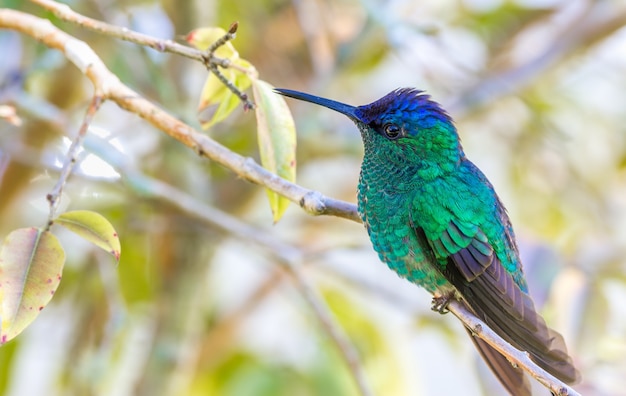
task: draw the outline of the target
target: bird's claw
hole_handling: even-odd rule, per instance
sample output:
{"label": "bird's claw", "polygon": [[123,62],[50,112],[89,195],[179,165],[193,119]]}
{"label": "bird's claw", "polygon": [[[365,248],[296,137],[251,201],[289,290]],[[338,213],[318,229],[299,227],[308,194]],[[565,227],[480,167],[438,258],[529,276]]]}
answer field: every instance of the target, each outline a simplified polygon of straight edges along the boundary
{"label": "bird's claw", "polygon": [[438,312],[441,314],[445,314],[449,312],[448,307],[449,304],[452,298],[452,294],[445,294],[441,295],[438,295],[433,297],[431,304],[431,309],[436,312]]}

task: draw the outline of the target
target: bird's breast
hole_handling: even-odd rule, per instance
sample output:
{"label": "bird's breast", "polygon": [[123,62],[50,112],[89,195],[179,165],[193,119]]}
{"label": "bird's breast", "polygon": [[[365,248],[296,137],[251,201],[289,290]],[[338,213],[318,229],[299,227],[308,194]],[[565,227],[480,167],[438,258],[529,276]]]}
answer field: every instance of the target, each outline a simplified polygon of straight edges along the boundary
{"label": "bird's breast", "polygon": [[429,253],[430,248],[425,241],[419,240],[411,220],[411,207],[413,192],[409,189],[398,189],[396,184],[383,175],[374,176],[369,172],[362,170],[358,190],[358,200],[359,212],[365,225],[374,248],[381,260],[385,263],[400,276],[427,289],[431,293],[448,283],[436,268]]}

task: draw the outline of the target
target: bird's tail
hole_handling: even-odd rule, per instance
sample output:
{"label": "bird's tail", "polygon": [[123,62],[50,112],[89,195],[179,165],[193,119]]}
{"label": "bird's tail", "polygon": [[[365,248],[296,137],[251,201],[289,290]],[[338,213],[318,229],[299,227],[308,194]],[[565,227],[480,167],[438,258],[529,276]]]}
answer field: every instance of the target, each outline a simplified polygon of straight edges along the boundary
{"label": "bird's tail", "polygon": [[507,391],[514,396],[531,396],[530,384],[523,371],[519,368],[515,367],[501,354],[480,338],[473,336],[470,330],[466,329],[477,349],[482,357]]}
{"label": "bird's tail", "polygon": [[[532,300],[529,295],[514,287],[504,288],[514,296],[503,295],[503,299],[493,300],[488,294],[483,292],[486,288],[486,278],[478,277],[466,290],[465,304],[495,332],[517,349],[528,353],[530,358],[541,367],[564,382],[572,384],[578,382],[580,374],[573,364],[561,335],[547,326],[544,320],[536,311]],[[472,337],[474,342],[482,356],[507,390],[514,396],[530,395],[530,389],[522,371],[512,366],[505,357],[480,339]],[[501,272],[510,277],[500,266],[496,266]],[[506,284],[503,280],[502,283],[493,282],[492,284]]]}
{"label": "bird's tail", "polygon": [[[460,271],[453,272],[457,262],[447,266],[447,277],[461,295],[464,304],[502,338],[520,351],[525,351],[536,364],[565,383],[572,384],[578,382],[580,375],[567,351],[563,337],[555,331],[549,328],[544,320],[536,310],[532,298],[516,284],[512,276],[494,256],[484,271],[469,281]],[[494,357],[498,352],[475,341],[479,350],[506,387],[505,378],[512,378],[513,371],[502,369],[507,359]]]}

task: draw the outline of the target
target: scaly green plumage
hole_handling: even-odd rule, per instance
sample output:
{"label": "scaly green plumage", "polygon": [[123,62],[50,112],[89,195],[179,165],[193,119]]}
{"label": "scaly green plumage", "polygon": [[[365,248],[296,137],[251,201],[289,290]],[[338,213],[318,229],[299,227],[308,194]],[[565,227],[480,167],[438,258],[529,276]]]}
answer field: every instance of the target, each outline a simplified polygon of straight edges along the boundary
{"label": "scaly green plumage", "polygon": [[[345,114],[355,122],[361,133],[365,148],[358,190],[359,211],[373,245],[381,260],[401,276],[435,294],[458,298],[503,338],[519,349],[527,351],[532,359],[549,372],[567,383],[577,382],[579,375],[571,361],[561,336],[547,327],[529,296],[511,224],[504,208],[492,186],[482,172],[466,157],[451,119],[440,106],[420,91],[413,89],[399,89],[370,104],[356,107],[294,91],[281,89],[276,91],[284,95],[322,105]],[[511,366],[505,358],[479,339],[472,338],[484,358],[510,393],[514,395],[530,395],[529,385],[520,370]]]}

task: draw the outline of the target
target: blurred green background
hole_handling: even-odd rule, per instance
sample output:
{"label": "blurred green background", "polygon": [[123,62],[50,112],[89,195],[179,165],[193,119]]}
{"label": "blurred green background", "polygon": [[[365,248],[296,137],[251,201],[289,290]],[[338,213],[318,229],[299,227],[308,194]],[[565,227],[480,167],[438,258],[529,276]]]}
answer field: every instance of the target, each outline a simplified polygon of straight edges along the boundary
{"label": "blurred green background", "polygon": [[[275,226],[262,188],[243,181],[109,102],[95,116],[77,171],[65,189],[63,208],[96,210],[112,221],[122,240],[122,256],[118,267],[109,255],[57,228],[68,257],[62,282],[52,302],[23,334],[0,349],[0,391],[1,395],[358,395],[357,389],[342,358],[299,291],[277,263],[277,253],[220,230],[177,208],[168,193],[154,190],[155,179],[187,193],[202,203],[233,215],[286,248],[302,253],[304,274],[327,303],[357,349],[362,366],[376,395],[490,395],[502,393],[455,318],[430,312],[428,293],[399,279],[377,260],[362,225],[336,218],[307,216],[294,204]],[[75,0],[67,3],[80,14],[162,38],[177,39],[196,27],[240,25],[234,47],[258,69],[261,78],[279,87],[299,89],[353,104],[367,104],[397,87],[414,86],[426,90],[454,116],[468,156],[488,175],[506,205],[517,232],[531,292],[550,325],[563,333],[584,379],[577,388],[583,395],[626,395],[626,170],[626,2],[619,0],[452,0],[430,1],[400,0],[234,0],[174,1]],[[18,32],[0,31],[0,103],[15,106],[22,125],[0,121],[0,237],[17,228],[43,225],[47,218],[46,194],[52,189],[71,139],[76,134],[92,94],[92,85],[59,53]],[[183,121],[197,127],[196,107],[207,71],[199,63],[110,38],[61,21],[27,1],[3,0],[0,4],[44,17],[73,36],[86,41],[123,82]],[[298,184],[353,203],[362,151],[357,129],[345,117],[315,106],[289,100],[298,128]],[[258,159],[254,113],[240,110],[206,133],[236,152]]]}

